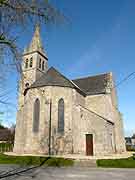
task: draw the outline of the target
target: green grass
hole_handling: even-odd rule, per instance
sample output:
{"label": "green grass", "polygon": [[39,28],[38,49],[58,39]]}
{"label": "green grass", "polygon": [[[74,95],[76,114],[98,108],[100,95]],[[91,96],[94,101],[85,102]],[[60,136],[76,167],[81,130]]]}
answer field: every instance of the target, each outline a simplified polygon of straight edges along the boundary
{"label": "green grass", "polygon": [[114,168],[135,168],[135,157],[129,157],[131,158],[121,159],[103,159],[97,160],[97,166],[99,167]]}
{"label": "green grass", "polygon": [[2,154],[0,154],[0,164],[12,164],[27,165],[41,165],[43,162],[43,165],[52,166],[59,166],[57,167],[64,166],[72,166],[73,164],[73,160],[66,159],[62,158],[58,158],[50,157],[48,160],[48,157],[31,156],[10,156]]}

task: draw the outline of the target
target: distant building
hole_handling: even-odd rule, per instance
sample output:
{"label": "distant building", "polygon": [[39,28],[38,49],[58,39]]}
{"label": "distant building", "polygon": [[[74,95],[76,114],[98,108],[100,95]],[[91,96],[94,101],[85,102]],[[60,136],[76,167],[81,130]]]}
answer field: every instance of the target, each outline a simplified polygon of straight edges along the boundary
{"label": "distant building", "polygon": [[132,137],[125,137],[126,145],[127,146],[132,146],[130,147],[135,148],[135,135],[134,133]]}
{"label": "distant building", "polygon": [[131,139],[132,145],[135,146],[135,135],[134,133]]}
{"label": "distant building", "polygon": [[17,116],[14,152],[20,154],[26,153],[27,154],[47,154],[51,151],[51,154],[70,154],[93,155],[105,155],[125,152],[125,143],[123,131],[123,122],[120,114],[118,110],[117,99],[112,73],[107,73],[94,76],[79,78],[72,80],[70,80],[53,67],[48,69],[48,57],[43,49],[40,37],[39,27],[37,26],[32,40],[30,44],[23,54],[22,71],[22,77],[20,81],[19,102]]}
{"label": "distant building", "polygon": [[125,137],[125,141],[127,146],[131,146],[132,144],[132,142],[131,137]]}
{"label": "distant building", "polygon": [[11,141],[12,131],[11,133],[10,129],[6,128],[2,128],[1,130],[0,128],[0,142],[4,142]]}

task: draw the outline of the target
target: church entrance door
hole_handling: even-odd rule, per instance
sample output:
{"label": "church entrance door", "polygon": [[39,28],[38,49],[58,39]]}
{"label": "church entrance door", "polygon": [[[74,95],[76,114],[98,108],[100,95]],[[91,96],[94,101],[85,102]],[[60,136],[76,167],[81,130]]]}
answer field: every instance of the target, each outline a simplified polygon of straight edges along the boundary
{"label": "church entrance door", "polygon": [[93,135],[91,134],[86,134],[86,155],[88,156],[92,156],[93,154]]}

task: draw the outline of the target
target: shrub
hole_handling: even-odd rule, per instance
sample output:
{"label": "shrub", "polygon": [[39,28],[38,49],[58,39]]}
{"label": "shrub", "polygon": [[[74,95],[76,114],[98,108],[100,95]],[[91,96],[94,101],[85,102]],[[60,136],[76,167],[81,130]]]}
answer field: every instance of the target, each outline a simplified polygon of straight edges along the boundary
{"label": "shrub", "polygon": [[126,148],[127,151],[135,151],[135,148],[131,147],[133,146],[127,145]]}

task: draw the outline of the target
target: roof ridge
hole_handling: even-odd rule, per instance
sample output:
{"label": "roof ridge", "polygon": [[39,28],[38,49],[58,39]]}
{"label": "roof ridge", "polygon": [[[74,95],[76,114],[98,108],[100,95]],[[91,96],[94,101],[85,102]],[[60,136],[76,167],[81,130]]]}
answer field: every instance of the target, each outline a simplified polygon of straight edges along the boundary
{"label": "roof ridge", "polygon": [[97,77],[110,74],[111,72],[112,74],[111,70],[110,72],[108,72],[96,75],[92,76],[86,76],[75,79],[72,79],[72,81],[84,79]]}

